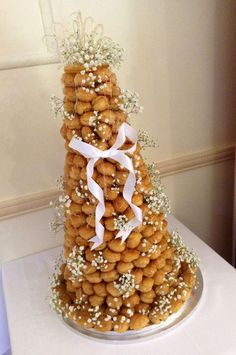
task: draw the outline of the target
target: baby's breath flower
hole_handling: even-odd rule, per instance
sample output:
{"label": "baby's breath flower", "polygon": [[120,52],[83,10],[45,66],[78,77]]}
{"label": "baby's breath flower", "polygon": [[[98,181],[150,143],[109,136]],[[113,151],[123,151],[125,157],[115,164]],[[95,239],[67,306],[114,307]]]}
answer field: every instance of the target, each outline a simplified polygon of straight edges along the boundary
{"label": "baby's breath flower", "polygon": [[127,224],[129,220],[128,219],[125,215],[120,214],[119,216],[118,214],[118,216],[114,218],[114,226],[116,230],[122,230],[122,231],[130,229],[130,226]]}
{"label": "baby's breath flower", "polygon": [[120,110],[124,111],[128,116],[132,114],[137,114],[143,111],[143,107],[139,105],[139,94],[135,92],[133,92],[129,90],[121,90],[121,94],[119,97],[121,103],[118,103]]}
{"label": "baby's breath flower", "polygon": [[198,256],[193,250],[189,250],[185,244],[184,243],[182,238],[178,232],[174,230],[171,234],[170,242],[176,249],[176,258],[179,262],[185,262],[190,265],[189,266],[190,270],[194,270],[199,266],[200,260]]}
{"label": "baby's breath flower", "polygon": [[84,248],[85,247],[81,246],[79,248],[76,246],[74,246],[67,259],[66,258],[66,262],[67,266],[71,273],[70,280],[77,280],[77,279],[82,277],[82,270],[86,268],[85,262],[86,262],[84,255]]}
{"label": "baby's breath flower", "polygon": [[63,229],[65,220],[65,213],[69,213],[69,208],[71,204],[71,200],[68,195],[65,195],[63,191],[54,202],[52,201],[50,201],[49,205],[53,207],[54,207],[54,217],[53,221],[50,222],[49,227],[50,225],[50,230],[54,233],[56,233]]}
{"label": "baby's breath flower", "polygon": [[51,95],[50,100],[50,108],[53,113],[53,118],[56,119],[59,117],[64,117],[70,120],[74,119],[74,117],[75,117],[73,113],[70,113],[64,110],[64,107],[63,100],[55,95]]}
{"label": "baby's breath flower", "polygon": [[57,26],[55,36],[57,39],[62,62],[66,65],[76,65],[80,64],[84,66],[85,71],[92,70],[96,70],[98,66],[107,65],[118,68],[123,58],[123,49],[110,38],[103,36],[103,25],[95,25],[94,21],[90,18],[82,19],[81,13],[76,13],[71,16],[70,22],[65,30],[61,25],[62,31],[58,31],[60,26]]}
{"label": "baby's breath flower", "polygon": [[135,279],[134,274],[133,276],[129,270],[128,272],[121,274],[117,281],[114,281],[114,287],[118,289],[120,291],[123,296],[123,298],[128,298],[129,296],[129,292],[133,291],[133,290],[135,287]]}
{"label": "baby's breath flower", "polygon": [[155,213],[163,213],[163,214],[165,218],[169,212],[170,214],[170,202],[167,196],[163,190],[163,188],[160,184],[160,186],[156,187],[153,188],[149,193],[144,196],[144,202],[147,203],[148,206],[151,211]]}
{"label": "baby's breath flower", "polygon": [[59,191],[64,191],[64,180],[63,176],[59,176],[56,181],[56,185]]}
{"label": "baby's breath flower", "polygon": [[138,133],[138,141],[142,149],[149,148],[153,148],[157,147],[157,140],[151,137],[149,137],[149,135],[146,130],[139,130]]}

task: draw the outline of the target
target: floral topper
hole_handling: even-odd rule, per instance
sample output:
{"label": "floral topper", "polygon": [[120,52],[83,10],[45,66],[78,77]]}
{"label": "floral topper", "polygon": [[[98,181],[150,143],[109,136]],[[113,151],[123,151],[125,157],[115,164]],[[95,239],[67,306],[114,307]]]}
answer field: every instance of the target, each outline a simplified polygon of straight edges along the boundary
{"label": "floral topper", "polygon": [[68,25],[65,27],[61,24],[55,22],[54,29],[54,36],[58,43],[58,47],[63,65],[76,65],[80,64],[84,66],[85,70],[96,70],[97,67],[103,65],[109,65],[115,68],[119,67],[123,59],[123,49],[115,42],[110,38],[103,35],[103,26],[100,24],[97,25],[91,17],[86,18],[83,20],[80,12],[76,12],[71,15]]}

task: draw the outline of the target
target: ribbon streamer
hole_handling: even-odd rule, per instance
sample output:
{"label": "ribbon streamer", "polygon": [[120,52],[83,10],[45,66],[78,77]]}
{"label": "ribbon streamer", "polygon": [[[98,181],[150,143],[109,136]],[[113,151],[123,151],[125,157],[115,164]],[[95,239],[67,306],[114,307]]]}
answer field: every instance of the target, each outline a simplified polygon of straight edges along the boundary
{"label": "ribbon streamer", "polygon": [[[100,222],[105,212],[104,193],[100,186],[92,178],[96,162],[101,158],[111,158],[116,161],[122,166],[128,169],[129,173],[123,189],[123,196],[130,206],[134,213],[135,217],[124,225],[124,230],[120,230],[115,238],[122,238],[123,243],[129,235],[131,231],[142,223],[142,210],[132,203],[132,197],[135,189],[136,179],[132,159],[127,156],[127,153],[132,154],[136,149],[137,139],[137,135],[134,129],[126,123],[123,123],[120,127],[118,133],[117,138],[113,146],[107,150],[103,151],[74,137],[70,140],[69,147],[77,151],[86,158],[88,159],[87,170],[87,182],[89,190],[98,201],[95,213],[96,223],[95,230],[96,228],[96,235],[88,241],[94,242],[92,249],[97,247],[103,243],[104,231],[104,227]],[[132,147],[126,150],[118,150],[125,143],[126,137],[134,143]]]}

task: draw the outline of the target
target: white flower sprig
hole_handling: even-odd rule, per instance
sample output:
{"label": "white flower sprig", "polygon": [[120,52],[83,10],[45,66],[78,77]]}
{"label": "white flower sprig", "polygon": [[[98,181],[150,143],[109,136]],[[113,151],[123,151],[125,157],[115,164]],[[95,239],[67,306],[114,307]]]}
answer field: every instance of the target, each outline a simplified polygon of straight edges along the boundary
{"label": "white flower sprig", "polygon": [[185,262],[190,265],[189,266],[190,270],[194,271],[199,265],[200,264],[200,260],[198,256],[193,250],[189,250],[185,244],[180,234],[175,230],[171,232],[170,242],[176,249],[176,256],[179,262]]}
{"label": "white flower sprig", "polygon": [[73,113],[68,112],[64,110],[63,100],[55,95],[51,95],[50,98],[50,109],[52,113],[53,111],[53,118],[56,119],[59,117],[64,117],[70,120],[74,119],[75,117]]}
{"label": "white flower sprig", "polygon": [[144,200],[148,205],[148,206],[152,212],[157,213],[163,213],[164,217],[165,217],[171,212],[171,208],[170,201],[165,192],[162,184],[161,181],[160,173],[155,162],[147,164],[147,166],[149,176],[152,182],[153,188],[149,193],[144,196]]}
{"label": "white flower sprig", "polygon": [[135,287],[135,279],[134,274],[133,276],[129,270],[128,272],[121,274],[121,275],[118,279],[118,280],[113,282],[115,288],[119,290],[123,297],[124,298],[128,298],[130,294],[130,292],[132,292]]}
{"label": "white flower sprig", "polygon": [[154,187],[158,187],[162,185],[161,181],[161,177],[160,172],[157,167],[157,163],[153,162],[151,163],[147,163],[147,167],[149,175],[150,178]]}
{"label": "white flower sprig", "polygon": [[53,202],[54,201],[50,201],[49,205],[53,207],[54,207],[54,219],[49,223],[50,229],[53,233],[56,233],[63,229],[65,220],[65,212],[69,212],[68,208],[69,209],[71,202],[71,200],[67,194],[66,196],[63,192],[58,198],[58,199]]}
{"label": "white flower sprig", "polygon": [[73,281],[78,280],[76,279],[82,280],[82,276],[83,274],[82,270],[86,268],[85,262],[86,262],[84,255],[84,246],[79,246],[81,247],[74,246],[67,259],[66,258],[66,263],[68,268],[71,273],[70,280]]}
{"label": "white flower sprig", "polygon": [[155,213],[163,213],[164,217],[166,217],[170,212],[170,201],[164,191],[162,186],[160,186],[152,189],[148,194],[144,196],[144,202],[147,203],[148,206],[151,211]]}
{"label": "white flower sprig", "polygon": [[129,221],[126,215],[123,215],[122,214],[118,215],[118,216],[114,218],[114,226],[116,230],[122,230],[124,231],[129,230],[132,228],[126,223]]}
{"label": "white flower sprig", "polygon": [[55,36],[57,40],[62,62],[66,65],[76,65],[80,64],[84,66],[85,70],[96,70],[98,66],[107,65],[118,68],[123,59],[123,49],[109,37],[104,36],[103,31],[103,25],[96,25],[93,19],[89,17],[83,20],[80,12],[75,12],[71,17],[68,24],[65,28],[61,24],[56,24],[55,29]]}
{"label": "white flower sprig", "polygon": [[63,176],[59,176],[56,181],[56,185],[59,191],[62,191],[60,192],[64,191],[64,180]]}
{"label": "white flower sprig", "polygon": [[140,145],[142,149],[149,148],[154,148],[158,146],[157,140],[154,138],[150,137],[147,131],[145,130],[139,130],[138,133],[138,142]]}
{"label": "white flower sprig", "polygon": [[50,108],[54,115],[54,119],[55,119],[62,115],[64,110],[63,105],[63,100],[58,97],[55,95],[51,95],[50,98]]}
{"label": "white flower sprig", "polygon": [[121,103],[118,103],[119,108],[123,111],[129,116],[132,114],[137,114],[143,111],[143,107],[139,105],[139,94],[135,92],[133,92],[129,90],[121,90],[121,95],[119,95],[119,99],[121,100]]}

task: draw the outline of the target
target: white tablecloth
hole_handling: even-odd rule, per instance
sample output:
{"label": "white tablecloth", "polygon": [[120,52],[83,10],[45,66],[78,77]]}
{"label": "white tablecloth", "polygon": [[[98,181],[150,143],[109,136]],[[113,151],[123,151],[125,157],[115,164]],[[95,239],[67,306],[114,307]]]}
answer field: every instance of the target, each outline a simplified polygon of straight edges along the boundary
{"label": "white tablecloth", "polygon": [[0,355],[5,355],[10,354],[10,342],[8,333],[7,318],[5,308],[5,302],[3,292],[2,280],[2,276],[1,269],[0,270]]}
{"label": "white tablecloth", "polygon": [[3,265],[2,274],[12,351],[13,355],[88,355],[92,354],[115,355],[180,355],[197,355],[201,354],[212,355],[236,355],[236,273],[233,268],[189,230],[172,216],[169,217],[170,228],[176,228],[183,236],[188,245],[194,248],[201,257],[201,268],[204,279],[204,292],[200,305],[194,314],[187,320],[167,334],[145,342],[126,345],[122,344],[117,345],[98,342],[83,337],[74,333],[64,325],[50,309],[48,305],[48,292],[49,278],[52,272],[55,259],[59,253],[60,248],[56,248],[11,262]]}

